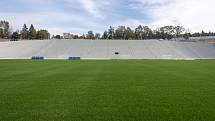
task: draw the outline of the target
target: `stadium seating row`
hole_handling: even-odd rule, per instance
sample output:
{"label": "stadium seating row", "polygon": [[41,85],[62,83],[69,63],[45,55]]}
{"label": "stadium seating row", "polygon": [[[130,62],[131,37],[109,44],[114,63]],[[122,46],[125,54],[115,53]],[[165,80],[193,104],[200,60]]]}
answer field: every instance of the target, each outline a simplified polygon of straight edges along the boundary
{"label": "stadium seating row", "polygon": [[[35,60],[44,60],[46,58],[42,56],[34,56],[30,59]],[[69,59],[67,60],[81,60],[81,57],[77,56],[72,56],[67,58]]]}

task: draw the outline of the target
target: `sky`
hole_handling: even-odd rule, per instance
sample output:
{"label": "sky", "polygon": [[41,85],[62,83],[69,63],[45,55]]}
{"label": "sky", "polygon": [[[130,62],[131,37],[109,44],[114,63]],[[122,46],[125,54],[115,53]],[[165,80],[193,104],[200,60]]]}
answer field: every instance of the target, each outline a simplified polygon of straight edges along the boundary
{"label": "sky", "polygon": [[79,34],[87,33],[87,31],[92,30],[95,32],[102,32],[110,26],[117,26],[122,25],[129,26],[133,28],[137,27],[139,25],[146,25],[151,27],[154,29],[161,26],[168,25],[178,25],[183,26],[191,32],[200,32],[201,30],[210,31],[215,31],[215,1],[213,0],[0,0],[0,20],[6,20],[10,22],[13,31],[16,31],[17,29],[21,29],[24,23],[28,25],[33,24],[38,29],[47,29],[52,34],[61,34],[65,32],[69,32]]}

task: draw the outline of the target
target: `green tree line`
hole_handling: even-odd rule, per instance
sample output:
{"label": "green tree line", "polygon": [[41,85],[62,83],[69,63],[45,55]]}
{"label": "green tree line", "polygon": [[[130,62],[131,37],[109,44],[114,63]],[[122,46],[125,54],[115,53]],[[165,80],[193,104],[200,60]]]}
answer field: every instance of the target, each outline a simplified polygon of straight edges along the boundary
{"label": "green tree line", "polygon": [[[211,32],[205,33],[207,32],[202,31],[201,33],[194,33],[192,34],[185,29],[184,27],[180,26],[166,26],[158,28],[154,30],[147,26],[145,26],[139,25],[137,28],[133,29],[131,27],[121,26],[115,27],[117,28],[111,26],[105,31],[104,31],[102,35],[99,33],[95,33],[91,30],[86,34],[84,34],[81,36],[76,35],[71,38],[72,39],[108,39],[127,40],[137,40],[156,39],[167,39],[169,40],[173,38],[180,38],[189,39],[189,37],[211,36],[215,36],[215,33]],[[60,39],[64,38],[59,35],[56,38]]]}
{"label": "green tree line", "polygon": [[[163,39],[182,38],[189,39],[189,37],[211,36],[215,36],[215,33],[211,32],[204,32],[204,31],[191,34],[191,33],[186,31],[186,29],[182,26],[166,26],[160,27],[154,30],[147,26],[140,25],[134,29],[130,27],[123,26],[113,27],[111,26],[101,34],[99,33],[95,33],[91,30],[86,34],[81,35],[83,36],[75,35],[70,39],[109,39],[130,40],[135,40],[154,39]],[[15,37],[21,39],[27,39],[31,40],[38,39],[50,39],[50,33],[46,30],[40,29],[42,30],[37,30],[35,29],[33,24],[31,24],[29,30],[26,24],[24,24],[21,30],[22,31],[13,32],[11,31],[9,22],[7,21],[0,21],[0,39],[3,38],[10,39],[8,38]],[[58,35],[51,37],[53,38],[62,39],[63,37],[59,35]]]}
{"label": "green tree line", "polygon": [[[166,26],[158,28],[155,30],[151,29],[150,27],[146,26],[139,25],[137,28],[133,29],[130,27],[123,26],[119,26],[115,29],[114,27],[110,26],[110,28],[104,32],[102,36],[101,35],[101,39],[111,39],[128,40],[137,40],[154,39],[168,39],[186,37],[187,33],[185,28],[181,26]],[[190,37],[190,34],[189,35]]]}
{"label": "green tree line", "polygon": [[10,25],[8,21],[0,21],[0,40],[1,38],[6,39],[14,38],[19,39],[31,39],[29,40],[38,39],[50,39],[50,33],[46,30],[40,29],[42,30],[36,30],[33,25],[34,24],[31,24],[29,30],[26,24],[24,24],[21,30],[21,31],[12,32],[11,28],[10,30]]}
{"label": "green tree line", "polygon": [[34,28],[33,24],[31,24],[29,30],[26,25],[27,24],[24,24],[22,29],[20,33],[20,38],[23,39],[30,39],[31,40],[38,39],[42,40],[43,39],[50,39],[50,35],[48,31],[46,30],[38,30],[38,31]]}

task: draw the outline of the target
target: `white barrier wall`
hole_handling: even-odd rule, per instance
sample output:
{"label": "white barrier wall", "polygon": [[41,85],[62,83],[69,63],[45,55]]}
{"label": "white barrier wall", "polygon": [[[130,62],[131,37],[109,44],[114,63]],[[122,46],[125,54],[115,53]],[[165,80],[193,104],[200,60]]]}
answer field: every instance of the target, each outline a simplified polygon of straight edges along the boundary
{"label": "white barrier wall", "polygon": [[[0,42],[0,58],[3,59],[12,58],[19,59],[26,58],[30,58],[33,56],[43,56],[47,59],[65,59],[71,56],[79,56],[83,59],[215,59],[215,45],[213,44],[202,43],[186,42],[165,41],[153,40],[95,40],[45,40],[41,41],[35,40],[24,40],[26,41],[10,42]],[[119,55],[115,55],[115,52],[119,52]]]}

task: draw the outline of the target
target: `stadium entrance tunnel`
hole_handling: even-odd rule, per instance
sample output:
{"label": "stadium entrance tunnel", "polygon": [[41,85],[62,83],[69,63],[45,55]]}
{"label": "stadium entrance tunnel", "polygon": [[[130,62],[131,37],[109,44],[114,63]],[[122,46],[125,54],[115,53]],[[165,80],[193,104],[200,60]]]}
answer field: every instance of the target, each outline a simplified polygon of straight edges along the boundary
{"label": "stadium entrance tunnel", "polygon": [[120,53],[119,52],[115,52],[115,55],[119,55]]}

